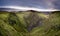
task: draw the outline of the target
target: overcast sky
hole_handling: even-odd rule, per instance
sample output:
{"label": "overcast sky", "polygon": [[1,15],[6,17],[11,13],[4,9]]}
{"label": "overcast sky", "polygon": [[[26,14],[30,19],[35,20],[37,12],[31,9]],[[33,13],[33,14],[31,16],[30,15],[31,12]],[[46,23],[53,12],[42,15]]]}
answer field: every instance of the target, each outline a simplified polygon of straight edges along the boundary
{"label": "overcast sky", "polygon": [[60,0],[0,0],[0,7],[3,6],[17,6],[21,7],[19,6],[26,7],[30,7],[42,9],[59,9],[60,11]]}

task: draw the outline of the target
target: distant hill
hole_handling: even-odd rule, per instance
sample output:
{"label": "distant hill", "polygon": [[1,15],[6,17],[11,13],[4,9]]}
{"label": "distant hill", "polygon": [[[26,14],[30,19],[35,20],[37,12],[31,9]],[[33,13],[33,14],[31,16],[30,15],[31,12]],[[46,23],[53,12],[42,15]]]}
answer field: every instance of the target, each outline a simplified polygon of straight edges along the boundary
{"label": "distant hill", "polygon": [[0,8],[0,11],[4,11],[13,12],[55,12],[53,11],[47,11],[43,10],[43,11],[31,10],[33,9],[29,10],[20,9],[8,8]]}

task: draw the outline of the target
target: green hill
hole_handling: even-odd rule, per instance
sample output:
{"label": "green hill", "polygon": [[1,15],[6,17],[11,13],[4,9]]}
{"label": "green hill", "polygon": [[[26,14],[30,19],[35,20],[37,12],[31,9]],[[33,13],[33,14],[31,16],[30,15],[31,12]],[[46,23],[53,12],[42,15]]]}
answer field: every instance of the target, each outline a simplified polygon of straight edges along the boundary
{"label": "green hill", "polygon": [[60,36],[60,12],[59,11],[55,12],[51,13],[53,12],[46,14],[48,12],[45,13],[43,13],[39,12],[41,13],[35,12],[14,12],[16,13],[12,12],[0,12],[0,36]]}

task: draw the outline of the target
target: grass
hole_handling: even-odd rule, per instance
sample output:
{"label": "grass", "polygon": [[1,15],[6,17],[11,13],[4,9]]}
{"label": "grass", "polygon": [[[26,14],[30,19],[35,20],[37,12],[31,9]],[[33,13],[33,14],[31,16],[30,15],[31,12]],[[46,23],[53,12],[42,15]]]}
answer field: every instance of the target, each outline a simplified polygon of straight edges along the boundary
{"label": "grass", "polygon": [[[60,13],[58,12],[46,14],[44,13],[40,13],[34,12],[36,13],[30,12],[20,12],[16,13],[8,12],[10,13],[6,12],[0,12],[0,36],[60,36]],[[30,29],[30,30],[29,31],[29,29]]]}

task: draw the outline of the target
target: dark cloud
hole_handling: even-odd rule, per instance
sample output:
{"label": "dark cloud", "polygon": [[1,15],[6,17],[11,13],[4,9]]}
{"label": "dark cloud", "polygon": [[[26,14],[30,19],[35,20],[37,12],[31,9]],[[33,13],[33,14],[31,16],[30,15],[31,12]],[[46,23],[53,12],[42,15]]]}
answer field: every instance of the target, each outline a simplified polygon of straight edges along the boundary
{"label": "dark cloud", "polygon": [[34,7],[42,9],[60,9],[60,0],[0,0],[0,6],[19,6],[30,7]]}
{"label": "dark cloud", "polygon": [[55,9],[60,9],[60,0],[56,0],[54,3]]}

